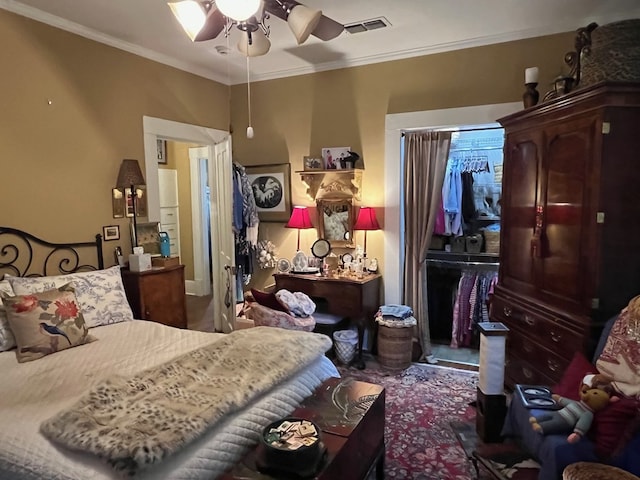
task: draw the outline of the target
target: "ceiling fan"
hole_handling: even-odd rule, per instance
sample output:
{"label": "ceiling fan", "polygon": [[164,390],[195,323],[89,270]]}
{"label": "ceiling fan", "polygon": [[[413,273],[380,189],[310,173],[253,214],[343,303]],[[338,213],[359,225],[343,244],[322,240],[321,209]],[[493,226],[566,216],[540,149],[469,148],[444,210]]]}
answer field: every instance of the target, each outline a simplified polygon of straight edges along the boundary
{"label": "ceiling fan", "polygon": [[169,2],[169,6],[192,41],[196,42],[214,39],[222,33],[228,37],[233,26],[244,32],[238,44],[238,49],[247,56],[258,56],[266,54],[270,49],[269,26],[264,22],[272,15],[286,21],[299,44],[303,43],[312,35],[324,41],[332,40],[343,32],[344,26],[338,22],[322,14],[320,10],[312,9],[294,0],[184,0],[176,2]]}

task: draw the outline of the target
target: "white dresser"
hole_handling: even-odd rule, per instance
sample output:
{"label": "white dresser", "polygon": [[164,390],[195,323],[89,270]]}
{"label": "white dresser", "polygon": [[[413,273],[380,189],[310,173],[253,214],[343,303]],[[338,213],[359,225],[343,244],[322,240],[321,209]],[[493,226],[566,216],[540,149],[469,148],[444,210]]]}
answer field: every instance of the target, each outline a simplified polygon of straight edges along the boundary
{"label": "white dresser", "polygon": [[168,234],[170,241],[170,256],[180,256],[180,239],[179,216],[177,173],[175,169],[158,169],[159,187],[160,215],[161,230]]}

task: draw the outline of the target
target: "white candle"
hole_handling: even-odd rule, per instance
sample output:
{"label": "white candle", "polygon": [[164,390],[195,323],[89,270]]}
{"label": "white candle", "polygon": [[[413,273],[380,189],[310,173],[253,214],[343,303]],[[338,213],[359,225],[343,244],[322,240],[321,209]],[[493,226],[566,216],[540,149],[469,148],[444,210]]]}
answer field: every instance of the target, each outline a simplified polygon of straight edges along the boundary
{"label": "white candle", "polygon": [[539,71],[538,67],[530,67],[525,69],[525,84],[532,83],[537,83],[538,81],[538,77]]}

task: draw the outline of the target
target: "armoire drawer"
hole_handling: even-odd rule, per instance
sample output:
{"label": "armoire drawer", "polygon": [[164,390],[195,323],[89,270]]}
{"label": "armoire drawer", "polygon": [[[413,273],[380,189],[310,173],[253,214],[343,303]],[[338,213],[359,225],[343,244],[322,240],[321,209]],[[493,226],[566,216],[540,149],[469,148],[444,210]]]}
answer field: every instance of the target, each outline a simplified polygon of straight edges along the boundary
{"label": "armoire drawer", "polygon": [[[566,357],[558,354],[557,350],[550,350],[537,342],[529,336],[521,334],[513,335],[507,337],[507,358],[517,360],[518,364],[525,366],[540,373],[547,378],[558,381],[570,362]],[[521,380],[520,383],[525,383]]]}
{"label": "armoire drawer", "polygon": [[539,344],[557,353],[563,357],[570,360],[576,350],[582,351],[584,347],[585,335],[565,327],[561,319],[539,312],[524,308],[515,303],[509,302],[509,300],[498,297],[493,300],[491,310],[492,321],[499,321],[505,324],[510,329],[515,328],[531,341]]}
{"label": "armoire drawer", "polygon": [[507,357],[507,361],[505,365],[505,385],[512,390],[514,389],[516,384],[540,385],[551,386],[557,383],[559,379],[555,378],[549,378],[534,368],[525,361],[519,358],[513,358]]}

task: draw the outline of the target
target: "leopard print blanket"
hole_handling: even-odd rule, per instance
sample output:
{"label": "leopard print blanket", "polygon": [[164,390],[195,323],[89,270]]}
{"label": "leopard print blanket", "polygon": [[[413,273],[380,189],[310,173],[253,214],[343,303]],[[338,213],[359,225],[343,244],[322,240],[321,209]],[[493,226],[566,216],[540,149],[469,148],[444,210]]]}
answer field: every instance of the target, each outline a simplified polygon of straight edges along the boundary
{"label": "leopard print blanket", "polygon": [[73,406],[42,423],[41,432],[50,439],[69,448],[92,453],[104,459],[125,476],[133,476],[139,471],[163,460],[196,438],[225,416],[238,410],[262,393],[279,384],[310,364],[331,347],[331,340],[325,335],[268,327],[257,327],[233,332],[206,346],[184,354],[171,361],[141,372],[132,378],[113,377],[102,382],[93,388]]}

